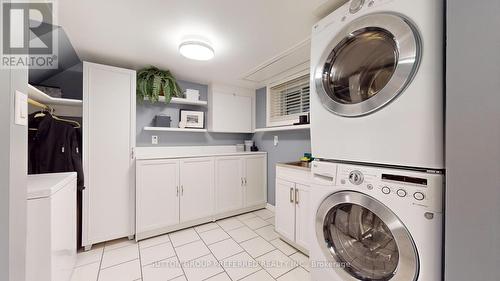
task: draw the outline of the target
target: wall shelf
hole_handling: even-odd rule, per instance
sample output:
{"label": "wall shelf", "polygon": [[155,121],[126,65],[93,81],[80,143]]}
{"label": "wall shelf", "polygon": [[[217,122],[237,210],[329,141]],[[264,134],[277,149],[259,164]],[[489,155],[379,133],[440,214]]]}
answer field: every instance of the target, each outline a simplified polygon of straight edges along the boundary
{"label": "wall shelf", "polygon": [[55,98],[48,95],[31,85],[28,85],[28,95],[31,99],[44,104],[49,105],[55,105],[70,106],[81,107],[83,103],[82,100],[71,99],[59,98]]}
{"label": "wall shelf", "polygon": [[[200,100],[198,101],[189,100],[184,98],[179,98],[173,97],[170,103],[171,104],[192,105],[202,106],[206,106],[209,104],[207,103],[209,102]],[[165,101],[165,97],[160,95],[158,103],[164,103]],[[149,99],[144,99],[147,100]]]}
{"label": "wall shelf", "polygon": [[306,130],[310,129],[310,124],[306,124],[304,125],[295,125],[285,126],[275,127],[261,128],[255,129],[255,132],[263,132],[282,131],[301,130]]}
{"label": "wall shelf", "polygon": [[164,131],[169,132],[167,131],[174,132],[188,132],[201,133],[205,133],[209,131],[206,129],[202,129],[186,128],[182,128],[164,127],[144,127],[144,131]]}

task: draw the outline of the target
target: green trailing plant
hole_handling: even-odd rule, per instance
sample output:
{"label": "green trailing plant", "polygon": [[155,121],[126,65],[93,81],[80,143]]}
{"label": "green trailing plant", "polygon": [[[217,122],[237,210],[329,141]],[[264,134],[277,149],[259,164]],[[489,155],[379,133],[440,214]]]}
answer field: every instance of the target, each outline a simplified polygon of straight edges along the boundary
{"label": "green trailing plant", "polygon": [[175,78],[170,71],[166,70],[161,70],[155,67],[151,66],[142,70],[138,72],[137,77],[137,98],[141,101],[147,99],[152,102],[158,102],[160,96],[164,96],[166,104],[171,102],[172,97],[182,97],[182,91]]}

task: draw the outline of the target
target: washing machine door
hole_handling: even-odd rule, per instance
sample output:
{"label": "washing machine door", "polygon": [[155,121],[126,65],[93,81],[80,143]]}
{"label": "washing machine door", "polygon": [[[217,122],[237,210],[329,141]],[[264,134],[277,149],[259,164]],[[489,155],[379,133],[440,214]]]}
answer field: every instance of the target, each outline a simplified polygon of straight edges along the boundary
{"label": "washing machine door", "polygon": [[317,211],[316,226],[316,235],[323,253],[327,260],[328,270],[333,270],[345,281],[373,280],[382,281],[412,281],[417,280],[419,269],[418,255],[411,235],[395,214],[380,202],[370,196],[356,192],[340,192],[331,195],[324,200]]}
{"label": "washing machine door", "polygon": [[391,14],[372,14],[356,19],[338,33],[325,49],[314,72],[314,79],[317,93],[323,105],[332,112],[340,116],[353,117],[367,115],[381,108],[392,101],[404,90],[414,77],[420,58],[420,43],[418,34],[410,22],[399,16]]}

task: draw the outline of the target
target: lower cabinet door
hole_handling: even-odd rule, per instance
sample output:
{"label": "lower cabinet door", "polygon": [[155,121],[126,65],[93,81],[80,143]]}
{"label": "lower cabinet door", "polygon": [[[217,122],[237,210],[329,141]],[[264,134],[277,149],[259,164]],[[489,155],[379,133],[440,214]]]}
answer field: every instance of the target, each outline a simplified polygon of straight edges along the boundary
{"label": "lower cabinet door", "polygon": [[309,239],[308,235],[311,231],[307,228],[310,227],[310,219],[309,215],[310,201],[310,187],[300,184],[296,184],[295,193],[295,202],[296,206],[295,211],[295,216],[296,220],[295,225],[295,242],[300,246],[305,249],[309,250]]}
{"label": "lower cabinet door", "polygon": [[245,157],[245,174],[244,179],[245,201],[245,207],[249,207],[261,204],[267,203],[267,166],[266,168],[267,163],[266,156],[260,155],[255,156],[249,156]]}
{"label": "lower cabinet door", "polygon": [[242,209],[244,205],[243,198],[243,187],[244,181],[242,171],[243,173],[243,159],[240,157],[219,157],[215,159],[216,195],[216,213],[222,213]]}
{"label": "lower cabinet door", "polygon": [[191,158],[181,160],[180,165],[180,219],[181,223],[213,215],[215,207],[214,192],[214,158]]}
{"label": "lower cabinet door", "polygon": [[295,193],[295,185],[294,183],[278,179],[276,183],[276,196],[275,217],[276,231],[283,236],[291,241],[295,241],[295,199],[294,201]]}
{"label": "lower cabinet door", "polygon": [[159,229],[165,227],[175,225],[179,223],[179,195],[178,191],[179,183],[179,160],[149,160],[147,161],[138,161],[136,171],[136,233]]}

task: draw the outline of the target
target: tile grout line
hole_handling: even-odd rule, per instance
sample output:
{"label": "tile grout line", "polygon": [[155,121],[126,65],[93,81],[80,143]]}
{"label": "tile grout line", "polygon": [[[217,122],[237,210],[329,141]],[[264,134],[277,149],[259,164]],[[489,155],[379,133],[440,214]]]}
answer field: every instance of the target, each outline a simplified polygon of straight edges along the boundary
{"label": "tile grout line", "polygon": [[111,266],[106,267],[101,269],[100,271],[105,270],[116,267],[117,266],[123,265],[123,264],[131,262],[138,260],[140,259],[138,258],[130,260],[129,260],[118,263]]}
{"label": "tile grout line", "polygon": [[[292,259],[297,265],[293,268],[286,272],[280,275],[275,278],[271,275],[271,273],[264,268],[262,269],[265,270],[273,279],[277,280],[279,278],[280,278],[286,274],[300,267],[303,268],[298,262]],[[296,250],[297,251],[291,254],[292,255],[287,255],[280,250],[275,245],[271,244],[271,245],[276,248],[274,249],[280,252],[285,256],[291,259],[290,256],[295,254],[299,252],[297,249],[290,245],[290,246]],[[267,241],[265,238],[255,231],[254,231],[258,236],[259,237],[263,238],[266,242],[270,243],[270,241]],[[242,222],[242,223],[246,225],[242,220],[237,217],[235,218],[239,220]],[[269,253],[274,251],[274,250],[260,256],[258,257],[261,257]],[[267,226],[272,225],[270,224],[257,229],[255,230],[257,230]],[[280,239],[279,236],[275,239],[271,241],[273,241],[277,239]],[[249,275],[245,277],[244,278],[251,276]],[[251,239],[244,241],[245,242],[250,240]],[[303,269],[307,271],[308,272],[310,272],[305,269],[305,268]],[[285,242],[287,245],[289,244]],[[248,254],[251,256],[249,253]]]}
{"label": "tile grout line", "polygon": [[102,252],[100,261],[99,266],[99,268],[96,281],[99,281],[101,271],[102,263],[104,257],[105,243],[102,250]]}
{"label": "tile grout line", "polygon": [[[226,272],[225,268],[222,266],[221,262],[215,255],[210,248],[209,245],[208,246],[202,238],[202,242],[205,245],[213,257],[216,259],[223,271],[223,272],[217,274],[213,276],[211,276],[203,280],[205,280],[217,276],[223,273],[225,273],[227,277],[228,276],[231,281],[233,281],[233,280],[230,275]],[[228,235],[230,234],[225,233],[230,237],[227,239],[219,241],[220,242],[225,241],[232,238]],[[197,230],[193,228],[195,232],[199,234]],[[225,232],[224,229],[223,229],[216,223],[219,227],[220,228]],[[214,244],[218,243],[217,241],[216,243],[212,243]]]}
{"label": "tile grout line", "polygon": [[[237,280],[242,280],[252,275],[257,273],[262,270],[266,271],[273,280],[276,280],[265,268],[261,266],[260,262],[259,262],[252,257],[251,254],[246,251],[241,245],[241,244],[236,241],[235,241],[243,250],[243,252],[244,252],[257,263],[260,268],[260,270],[258,270],[239,279]],[[229,235],[229,233],[228,233],[223,229],[224,232]],[[259,238],[261,236],[257,233],[255,233],[258,235]],[[241,220],[236,217],[235,218],[237,219],[241,221]],[[225,260],[229,259],[227,258],[223,259]],[[239,254],[243,253],[241,252],[240,252]],[[236,254],[232,256],[238,255]],[[256,238],[258,238],[257,237],[253,237]],[[246,240],[247,241],[251,239]],[[273,247],[275,246],[273,245],[272,245]],[[278,250],[280,249],[275,249]]]}
{"label": "tile grout line", "polygon": [[[188,279],[185,271],[182,265],[182,262],[179,257],[176,250],[176,247],[174,247],[171,237],[171,234],[167,234],[171,242],[173,250],[174,250],[175,256],[183,273],[183,276],[187,279]],[[178,277],[174,277],[176,278],[180,277],[179,275]],[[198,236],[199,238],[199,235]],[[200,238],[201,240],[201,237]]]}
{"label": "tile grout line", "polygon": [[[289,258],[293,255],[301,252],[290,246],[296,251],[289,255],[285,254],[270,241],[281,239],[278,237],[269,241],[257,232],[257,230],[267,227],[273,226],[273,231],[276,227],[271,223],[267,221],[275,216],[275,214],[267,219],[265,219],[253,213],[258,211],[253,211],[220,220],[219,221],[227,219],[235,219],[243,225],[226,231],[217,221],[213,222],[217,227],[203,231],[199,231],[192,227],[196,234],[198,235],[199,239],[191,242],[179,245],[175,248],[173,245],[170,234],[163,234],[168,236],[170,241],[157,244],[142,248],[140,247],[140,243],[137,243],[139,254],[139,258],[141,274],[141,279],[144,279],[141,250],[169,243],[171,243],[175,256],[162,259],[165,260],[175,257],[180,263],[176,248],[184,246],[201,241],[208,249],[210,254],[189,260],[191,261],[211,255],[215,257],[215,256],[209,246],[232,239],[237,244],[241,247],[242,251],[227,257],[220,261],[216,257],[215,259],[219,262],[230,258],[244,252],[250,256],[259,265],[260,269],[239,279],[240,280],[256,274],[262,270],[266,272],[275,280],[292,271],[298,268],[303,268],[306,272],[310,272],[303,267],[300,263],[292,259],[296,265],[295,267],[275,278],[264,268],[261,265],[256,259],[277,250],[285,256]],[[251,254],[244,249],[241,244],[260,237],[267,243],[271,244],[274,249],[258,256],[254,258]],[[200,234],[215,230],[219,228],[230,237],[210,244],[208,244],[201,238]],[[251,231],[257,235],[257,236],[238,242],[228,233],[232,231],[246,227]],[[254,214],[254,216],[246,220],[258,218],[268,223],[266,225],[253,229],[246,224],[246,222],[238,217],[247,214]],[[104,268],[102,268],[102,264],[106,246],[105,244],[102,251],[97,280],[99,279],[101,271],[107,269],[129,262],[136,260],[136,259],[124,262]],[[224,273],[232,280],[233,280],[222,265],[221,266],[223,272],[216,274],[203,280],[206,280]],[[124,245],[122,246],[108,251],[113,251],[132,245]],[[185,277],[187,277],[183,267],[181,265],[181,269]],[[174,279],[182,276],[178,276],[173,278]],[[260,209],[264,211],[268,209]]]}
{"label": "tile grout line", "polygon": [[142,254],[140,244],[138,241],[137,244],[139,255],[139,260],[140,270],[141,276],[141,280],[144,280],[144,277],[142,263]]}

